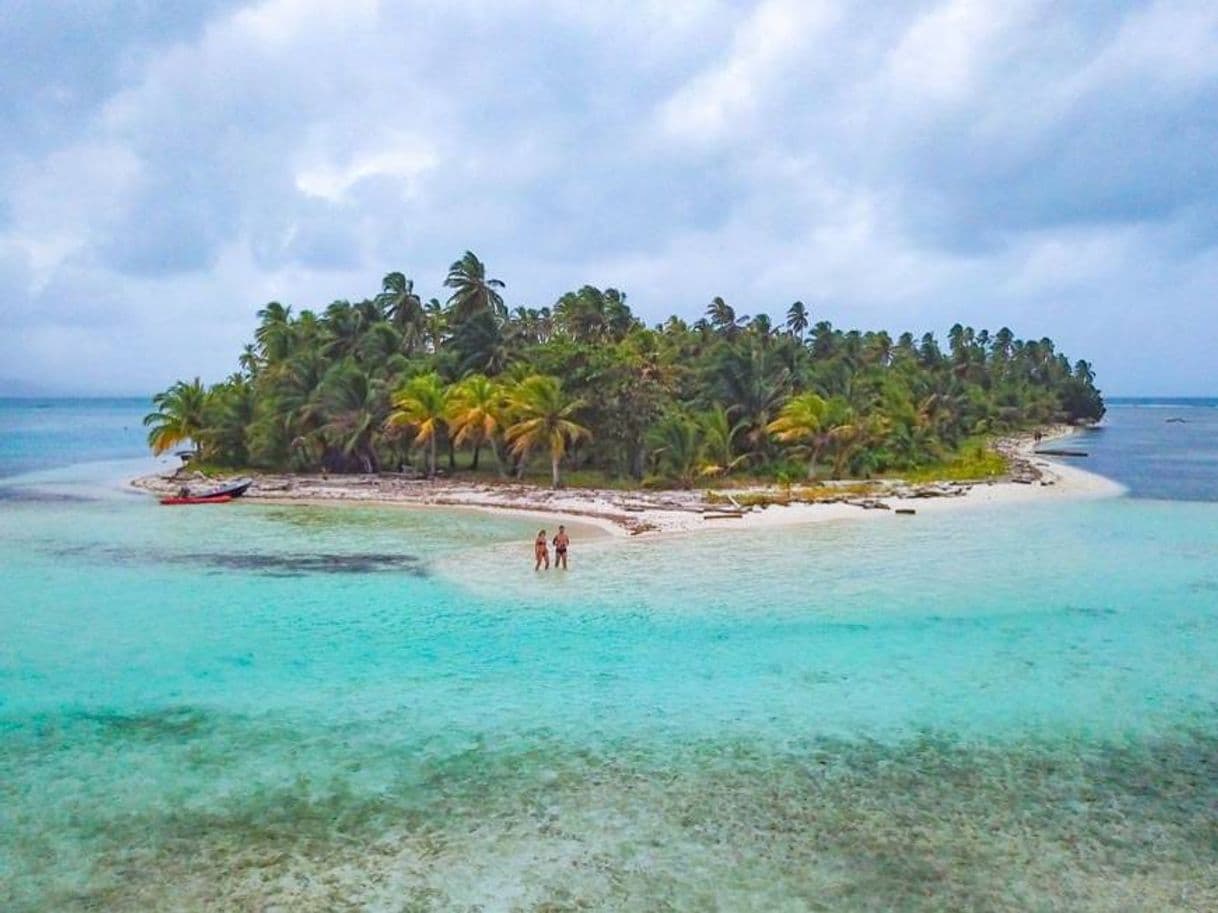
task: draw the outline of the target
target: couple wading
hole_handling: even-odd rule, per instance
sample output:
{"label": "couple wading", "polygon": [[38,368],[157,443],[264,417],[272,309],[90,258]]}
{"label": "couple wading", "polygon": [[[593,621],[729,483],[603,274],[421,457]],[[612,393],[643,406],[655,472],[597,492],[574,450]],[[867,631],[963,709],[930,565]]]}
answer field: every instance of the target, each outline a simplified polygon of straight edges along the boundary
{"label": "couple wading", "polygon": [[[565,526],[559,525],[557,533],[552,540],[555,550],[554,565],[567,570],[567,553],[570,541],[569,537],[565,530]],[[546,531],[541,528],[535,540],[535,572],[543,567],[548,570],[551,564]]]}

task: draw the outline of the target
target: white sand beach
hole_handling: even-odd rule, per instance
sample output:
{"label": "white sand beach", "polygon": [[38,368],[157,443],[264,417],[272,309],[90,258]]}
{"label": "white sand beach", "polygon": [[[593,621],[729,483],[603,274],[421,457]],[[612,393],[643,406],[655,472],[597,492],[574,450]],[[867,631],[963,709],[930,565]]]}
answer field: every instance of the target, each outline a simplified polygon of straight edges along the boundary
{"label": "white sand beach", "polygon": [[[326,504],[370,504],[390,506],[459,508],[535,517],[543,524],[567,523],[617,536],[679,534],[726,528],[755,529],[848,519],[910,516],[982,506],[1036,501],[1120,496],[1124,489],[1118,483],[1064,462],[1035,454],[1036,443],[1030,434],[997,440],[995,446],[1012,460],[1011,478],[993,481],[909,484],[899,480],[826,483],[842,493],[825,497],[822,484],[815,502],[801,501],[801,486],[710,490],[627,491],[578,488],[554,490],[508,481],[500,483],[412,479],[391,474],[334,476],[271,474],[257,475],[246,497],[259,502]],[[158,495],[176,492],[183,483],[200,489],[217,482],[186,471],[140,477],[131,484]],[[1039,446],[1067,437],[1073,429],[1057,426],[1041,439]]]}

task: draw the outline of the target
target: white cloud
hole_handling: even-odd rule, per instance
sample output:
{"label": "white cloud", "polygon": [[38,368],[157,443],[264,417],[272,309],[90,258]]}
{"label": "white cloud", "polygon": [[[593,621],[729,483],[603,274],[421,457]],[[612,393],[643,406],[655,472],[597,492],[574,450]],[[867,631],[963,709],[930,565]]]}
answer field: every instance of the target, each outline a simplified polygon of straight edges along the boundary
{"label": "white cloud", "polygon": [[837,11],[832,4],[818,0],[766,0],[737,27],[726,61],[715,64],[679,88],[660,108],[661,127],[673,137],[692,142],[708,142],[732,131],[754,114],[777,80],[807,58],[815,58],[814,42],[836,21]]}
{"label": "white cloud", "polygon": [[359,154],[342,167],[327,163],[304,168],[296,173],[295,186],[305,194],[334,202],[341,202],[349,189],[364,179],[375,177],[386,177],[403,181],[408,193],[423,174],[437,164],[437,157],[433,151],[416,140],[406,140],[401,146]]}
{"label": "white cloud", "polygon": [[1042,3],[1023,0],[992,2],[985,0],[950,0],[916,19],[889,55],[886,76],[895,92],[909,94],[944,103],[969,98],[975,93],[982,72],[1002,63],[1017,49],[1018,29],[1026,26]]}

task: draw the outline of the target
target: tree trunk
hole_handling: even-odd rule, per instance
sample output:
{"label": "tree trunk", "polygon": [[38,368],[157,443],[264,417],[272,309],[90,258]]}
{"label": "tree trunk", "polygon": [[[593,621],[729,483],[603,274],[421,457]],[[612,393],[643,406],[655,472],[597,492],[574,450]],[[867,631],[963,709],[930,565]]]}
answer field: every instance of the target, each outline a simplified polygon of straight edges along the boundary
{"label": "tree trunk", "polygon": [[639,443],[633,450],[631,458],[631,465],[630,469],[632,477],[637,480],[644,479],[646,468],[646,447],[644,443]]}
{"label": "tree trunk", "polygon": [[456,469],[455,456],[455,449],[451,437],[447,439],[448,458],[449,468],[450,472]]}
{"label": "tree trunk", "polygon": [[848,460],[852,453],[852,448],[848,449],[844,446],[835,454],[833,468],[833,479],[840,480],[844,471],[847,467]]}
{"label": "tree trunk", "polygon": [[473,471],[477,471],[479,464],[479,459],[481,444],[479,443],[474,446],[473,458],[471,468]]}
{"label": "tree trunk", "polygon": [[557,490],[560,486],[560,473],[559,466],[560,458],[556,453],[552,453],[551,461],[552,467],[552,488]]}
{"label": "tree trunk", "polygon": [[813,448],[809,462],[807,476],[809,480],[815,480],[817,475],[816,470],[822,448],[818,445]]}
{"label": "tree trunk", "polygon": [[428,479],[434,479],[436,474],[437,446],[434,433],[429,440]]}

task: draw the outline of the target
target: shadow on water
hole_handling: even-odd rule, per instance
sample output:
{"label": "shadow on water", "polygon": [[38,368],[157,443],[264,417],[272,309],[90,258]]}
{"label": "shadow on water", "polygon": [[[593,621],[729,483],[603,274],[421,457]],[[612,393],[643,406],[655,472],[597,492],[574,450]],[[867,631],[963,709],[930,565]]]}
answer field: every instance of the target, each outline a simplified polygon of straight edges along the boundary
{"label": "shadow on water", "polygon": [[315,574],[347,574],[404,573],[416,577],[426,577],[430,574],[420,557],[407,554],[381,553],[337,553],[281,554],[241,552],[174,552],[162,550],[95,545],[50,548],[48,552],[56,556],[99,561],[108,564],[176,564],[210,568],[215,571],[242,572],[272,577],[298,577]]}
{"label": "shadow on water", "polygon": [[96,503],[99,499],[79,495],[56,492],[52,492],[31,488],[7,485],[0,485],[0,502],[9,503]]}
{"label": "shadow on water", "polygon": [[268,576],[303,576],[309,574],[356,574],[402,572],[421,577],[428,575],[419,558],[409,555],[381,553],[345,554],[281,555],[232,553],[222,554],[204,553],[200,554],[179,556],[183,560],[220,569],[253,572]]}

